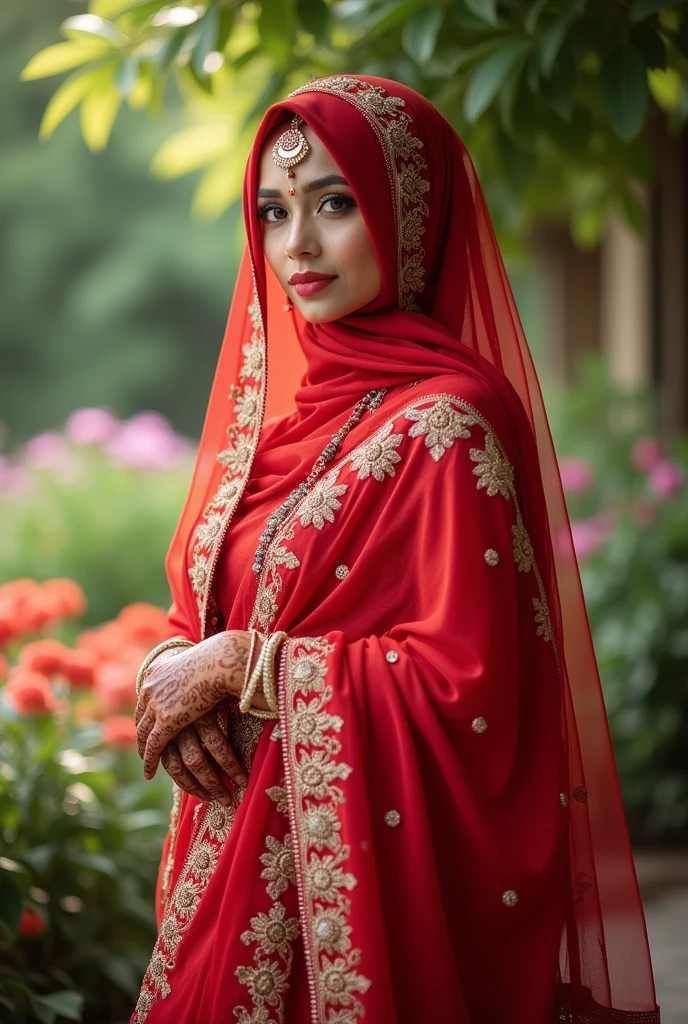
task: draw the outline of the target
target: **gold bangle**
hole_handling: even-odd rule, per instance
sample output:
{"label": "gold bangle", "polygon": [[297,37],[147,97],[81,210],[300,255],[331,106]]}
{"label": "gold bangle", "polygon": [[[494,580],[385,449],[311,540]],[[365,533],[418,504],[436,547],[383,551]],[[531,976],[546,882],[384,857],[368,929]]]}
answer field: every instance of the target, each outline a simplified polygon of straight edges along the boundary
{"label": "gold bangle", "polygon": [[279,719],[280,716],[279,711],[270,711],[252,707],[248,709],[248,714],[261,719]]}
{"label": "gold bangle", "polygon": [[250,629],[251,639],[242,686],[240,691],[239,698],[240,704],[243,703],[244,697],[248,687],[249,679],[257,638],[259,634],[257,630],[253,628]]}
{"label": "gold bangle", "polygon": [[288,637],[285,631],[278,631],[268,640],[268,649],[263,666],[262,678],[263,684],[263,694],[270,710],[274,712],[278,712],[279,708],[277,695],[275,687],[275,660],[277,651],[282,642]]}
{"label": "gold bangle", "polygon": [[246,686],[243,690],[239,702],[239,711],[244,714],[248,712],[252,699],[255,694],[262,676],[263,666],[267,651],[268,637],[264,638],[262,647],[255,667]]}
{"label": "gold bangle", "polygon": [[144,680],[144,674],[156,658],[167,649],[179,647],[192,647],[196,645],[193,642],[181,637],[176,637],[167,640],[161,643],[151,650],[142,663],[137,674],[136,681],[136,697],[138,701],[142,684]]}

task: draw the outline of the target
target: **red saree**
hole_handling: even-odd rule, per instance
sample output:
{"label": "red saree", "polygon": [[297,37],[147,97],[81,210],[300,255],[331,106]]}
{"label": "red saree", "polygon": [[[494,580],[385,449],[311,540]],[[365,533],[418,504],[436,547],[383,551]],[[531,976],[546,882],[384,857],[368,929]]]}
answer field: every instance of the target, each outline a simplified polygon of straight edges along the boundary
{"label": "red saree", "polygon": [[[275,725],[240,715],[230,700],[218,712],[249,773],[229,809],[184,795],[175,810],[160,878],[160,933],[132,1020],[137,1024],[342,1024],[435,1021],[449,1024],[658,1023],[646,937],[568,521],[542,399],[475,173],[459,138],[428,102],[398,83],[360,76],[313,81],[265,114],[249,158],[243,197],[248,243],[235,291],[190,492],[167,561],[174,629],[197,641],[216,629],[284,630],[290,635],[281,659],[280,722]],[[289,111],[298,112],[327,146],[353,188],[373,242],[384,280],[380,297],[354,315],[315,327],[282,309],[283,297],[265,266],[255,206],[261,140]],[[250,566],[266,517],[308,473],[316,457],[362,395],[373,387],[389,389],[381,406],[353,429],[331,467],[279,528],[257,579]],[[284,381],[306,360],[293,400]]]}

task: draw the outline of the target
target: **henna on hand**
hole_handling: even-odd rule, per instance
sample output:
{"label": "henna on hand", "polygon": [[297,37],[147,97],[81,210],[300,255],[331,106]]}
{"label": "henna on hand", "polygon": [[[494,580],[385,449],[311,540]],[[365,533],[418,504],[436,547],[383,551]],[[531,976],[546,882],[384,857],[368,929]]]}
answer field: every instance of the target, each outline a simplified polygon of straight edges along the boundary
{"label": "henna on hand", "polygon": [[[249,647],[249,634],[242,631],[228,631],[212,636],[191,648],[184,648],[173,657],[156,658],[143,681],[136,713],[137,727],[137,745],[144,762],[144,776],[149,779],[155,775],[160,757],[168,742],[185,728],[198,720],[228,694],[239,694],[243,683]],[[216,736],[210,740],[220,749]],[[228,758],[229,752],[223,749],[223,757]]]}
{"label": "henna on hand", "polygon": [[177,745],[174,741],[170,741],[162,752],[160,760],[165,770],[180,789],[204,801],[209,801],[211,796],[206,789],[202,786],[185,766]]}

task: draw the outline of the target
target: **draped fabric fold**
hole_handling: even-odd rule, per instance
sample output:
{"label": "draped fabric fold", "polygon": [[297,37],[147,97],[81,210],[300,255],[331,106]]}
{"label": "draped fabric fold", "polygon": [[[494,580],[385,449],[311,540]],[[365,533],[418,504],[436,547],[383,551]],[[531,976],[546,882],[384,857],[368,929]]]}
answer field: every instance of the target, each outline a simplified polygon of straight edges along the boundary
{"label": "draped fabric fold", "polygon": [[[474,169],[458,135],[427,101],[399,83],[365,76],[340,76],[310,82],[266,113],[249,156],[243,192],[247,245],[237,282],[191,487],[167,560],[174,629],[196,641],[219,629],[284,630],[280,722],[263,727],[227,703],[218,712],[249,773],[230,808],[184,796],[178,803],[161,873],[160,933],[132,1021],[184,1024],[342,1024],[440,1021],[455,1024],[613,1024],[656,1024],[659,1020],[643,919],[569,523],[540,389]],[[282,308],[283,295],[265,263],[255,208],[261,146],[268,132],[295,112],[301,115],[341,167],[361,209],[380,265],[383,290],[371,304],[338,321],[314,326]],[[250,568],[264,520],[307,475],[314,461],[362,395],[372,388],[388,388],[382,406],[354,427],[332,465],[279,528],[258,579]],[[301,379],[284,388],[294,365]]]}

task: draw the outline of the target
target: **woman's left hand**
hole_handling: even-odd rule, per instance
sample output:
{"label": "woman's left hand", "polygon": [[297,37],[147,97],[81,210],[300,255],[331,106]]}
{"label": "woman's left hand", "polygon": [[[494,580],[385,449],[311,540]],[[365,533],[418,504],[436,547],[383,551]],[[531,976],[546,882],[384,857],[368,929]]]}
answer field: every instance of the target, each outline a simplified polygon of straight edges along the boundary
{"label": "woman's left hand", "polygon": [[212,636],[182,652],[167,656],[167,651],[154,660],[143,681],[136,710],[137,742],[144,764],[144,777],[150,779],[154,777],[161,754],[168,742],[184,728],[197,720],[229,694],[238,695],[242,688],[251,635],[242,631],[227,631]]}

